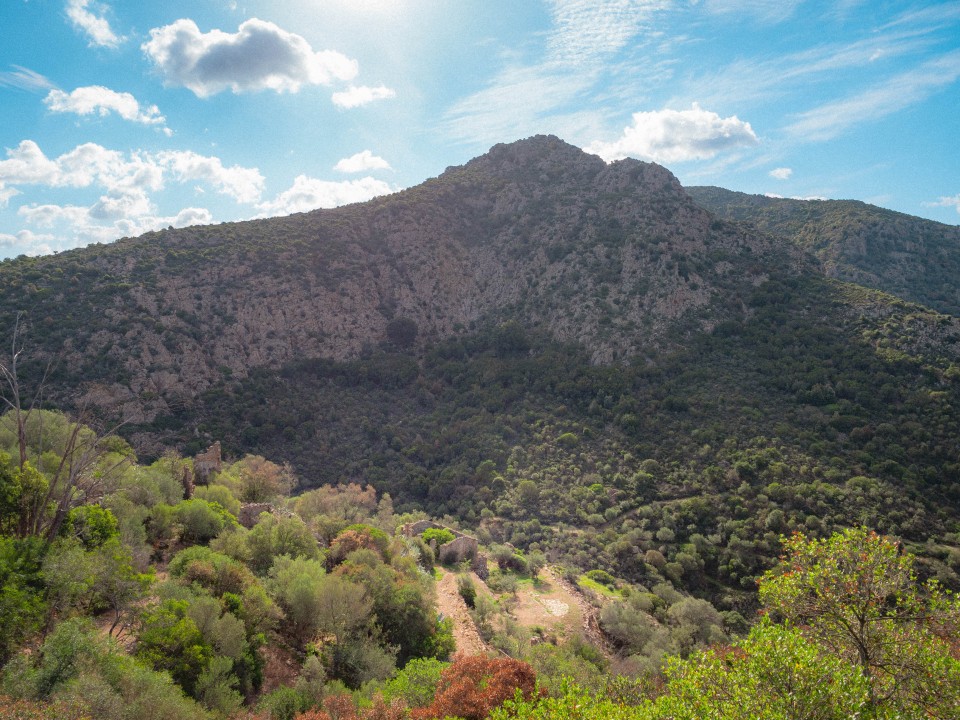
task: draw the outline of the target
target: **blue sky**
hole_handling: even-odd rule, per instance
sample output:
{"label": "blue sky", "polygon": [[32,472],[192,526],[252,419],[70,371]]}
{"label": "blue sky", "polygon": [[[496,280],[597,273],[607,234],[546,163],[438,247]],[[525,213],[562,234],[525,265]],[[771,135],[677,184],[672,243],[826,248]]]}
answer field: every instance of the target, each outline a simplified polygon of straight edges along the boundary
{"label": "blue sky", "polygon": [[626,156],[663,163],[686,185],[709,184],[747,192],[806,198],[851,198],[952,224],[960,224],[960,2],[937,3],[775,0],[257,0],[0,0],[0,257],[54,252],[164,227],[248,219],[338,205],[409,187],[486,151],[493,144],[549,132],[612,161]]}

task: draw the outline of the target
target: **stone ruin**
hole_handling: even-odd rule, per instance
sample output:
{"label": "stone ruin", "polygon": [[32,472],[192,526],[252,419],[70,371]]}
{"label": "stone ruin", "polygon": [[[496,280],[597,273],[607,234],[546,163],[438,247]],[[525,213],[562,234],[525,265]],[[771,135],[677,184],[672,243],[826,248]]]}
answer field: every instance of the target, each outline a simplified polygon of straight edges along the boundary
{"label": "stone ruin", "polygon": [[404,525],[401,532],[408,537],[416,537],[428,529],[434,528],[447,530],[455,536],[453,540],[433,548],[437,559],[441,564],[458,563],[467,560],[471,560],[471,568],[481,579],[486,580],[489,574],[487,564],[486,557],[478,551],[478,543],[477,539],[450,527],[428,520],[424,520]]}
{"label": "stone ruin", "polygon": [[215,441],[205,452],[197,454],[193,459],[194,482],[201,484],[207,484],[211,474],[222,471],[222,463],[221,446],[219,441]]}

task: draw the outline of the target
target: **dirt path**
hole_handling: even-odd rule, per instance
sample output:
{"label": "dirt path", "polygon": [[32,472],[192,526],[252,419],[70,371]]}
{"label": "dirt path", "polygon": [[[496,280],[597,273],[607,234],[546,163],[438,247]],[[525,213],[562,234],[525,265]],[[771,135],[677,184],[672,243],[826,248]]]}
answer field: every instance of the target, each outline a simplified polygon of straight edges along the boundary
{"label": "dirt path", "polygon": [[614,652],[599,626],[599,610],[565,579],[547,566],[541,572],[541,577],[549,584],[562,588],[568,601],[576,606],[578,611],[575,615],[581,622],[581,630],[587,640],[601,651],[608,660],[614,659]]}
{"label": "dirt path", "polygon": [[436,586],[438,611],[445,617],[453,620],[453,633],[456,644],[456,652],[471,655],[485,654],[491,652],[491,648],[484,642],[478,632],[467,607],[459,593],[457,585],[457,576],[440,568],[441,577]]}

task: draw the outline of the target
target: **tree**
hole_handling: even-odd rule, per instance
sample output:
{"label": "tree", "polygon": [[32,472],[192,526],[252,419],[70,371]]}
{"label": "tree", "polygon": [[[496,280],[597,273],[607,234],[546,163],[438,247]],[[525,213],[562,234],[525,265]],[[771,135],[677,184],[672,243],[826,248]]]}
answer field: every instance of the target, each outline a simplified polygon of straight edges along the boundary
{"label": "tree", "polygon": [[247,503],[259,503],[271,501],[277,497],[288,495],[295,484],[295,479],[292,469],[289,464],[279,465],[257,455],[247,455],[232,468],[240,478],[240,501]]}
{"label": "tree", "polygon": [[755,627],[747,638],[726,649],[704,651],[686,660],[673,659],[667,666],[667,685],[656,706],[654,717],[675,720],[698,720],[703,717],[718,720],[843,720],[860,717],[868,696],[867,683],[855,668],[837,656],[826,655],[797,629],[775,624],[767,620]]}
{"label": "tree", "polygon": [[898,542],[863,528],[853,528],[823,540],[809,540],[799,533],[783,540],[787,554],[779,566],[765,574],[760,582],[760,599],[771,612],[805,628],[804,632],[831,654],[857,666],[867,682],[872,707],[893,708],[910,716],[955,717],[960,713],[960,663],[950,653],[957,650],[957,631],[960,626],[960,604],[934,581],[919,586],[913,570],[914,556],[903,553]]}
{"label": "tree", "polygon": [[412,710],[410,717],[414,720],[426,720],[456,716],[468,720],[481,720],[487,717],[493,709],[519,694],[527,700],[538,694],[535,672],[529,664],[510,658],[489,658],[481,656],[458,656],[451,666],[443,670],[433,702],[429,706]]}
{"label": "tree", "polygon": [[[132,450],[124,443],[110,445],[115,430],[99,435],[81,422],[72,423],[62,414],[39,410],[50,365],[46,367],[31,397],[27,398],[20,379],[20,365],[24,351],[22,313],[18,313],[14,324],[9,361],[0,362],[0,400],[8,409],[0,424],[0,435],[8,432],[13,436],[21,487],[29,481],[34,492],[22,495],[16,532],[19,536],[40,535],[50,539],[56,537],[70,510],[83,500],[102,494],[105,481],[133,457]],[[98,467],[104,459],[116,454],[113,467]],[[45,482],[38,485],[37,470]],[[35,456],[32,470],[29,461],[31,454]],[[123,450],[118,454],[110,450]]]}

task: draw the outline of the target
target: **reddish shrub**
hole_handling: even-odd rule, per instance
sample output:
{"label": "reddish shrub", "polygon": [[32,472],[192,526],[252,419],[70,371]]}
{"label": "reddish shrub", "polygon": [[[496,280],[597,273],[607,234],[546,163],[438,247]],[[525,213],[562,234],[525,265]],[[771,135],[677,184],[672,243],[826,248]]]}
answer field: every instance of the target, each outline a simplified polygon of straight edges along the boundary
{"label": "reddish shrub", "polygon": [[528,663],[508,658],[490,658],[482,656],[460,656],[456,658],[451,666],[443,671],[433,702],[425,708],[412,710],[411,720],[429,720],[451,716],[474,720],[481,720],[506,700],[514,697],[518,688],[525,699],[531,699],[536,692],[536,673]]}

